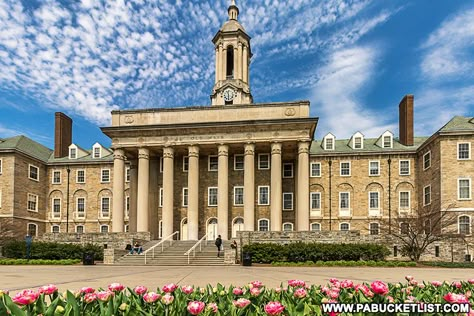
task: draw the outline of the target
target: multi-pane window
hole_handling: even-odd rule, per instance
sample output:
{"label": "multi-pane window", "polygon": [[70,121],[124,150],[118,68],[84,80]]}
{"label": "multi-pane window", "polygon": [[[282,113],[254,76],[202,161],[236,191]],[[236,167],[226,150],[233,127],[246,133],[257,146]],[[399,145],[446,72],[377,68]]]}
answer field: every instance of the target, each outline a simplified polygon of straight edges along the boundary
{"label": "multi-pane window", "polygon": [[470,158],[470,143],[458,143],[458,159],[461,160],[469,160]]}
{"label": "multi-pane window", "polygon": [[234,155],[234,170],[243,170],[244,168],[244,155]]}
{"label": "multi-pane window", "polygon": [[30,211],[38,211],[38,197],[37,195],[28,193],[27,198],[27,210]]}
{"label": "multi-pane window", "polygon": [[93,157],[96,158],[101,158],[101,148],[99,147],[94,147],[93,150]]}
{"label": "multi-pane window", "polygon": [[321,193],[319,192],[311,192],[311,209],[314,210],[320,210],[321,208]]}
{"label": "multi-pane window", "polygon": [[51,232],[54,233],[59,233],[60,231],[60,226],[58,225],[53,225],[51,228]]}
{"label": "multi-pane window", "polygon": [[311,177],[321,177],[321,163],[311,163]]}
{"label": "multi-pane window", "polygon": [[244,203],[244,196],[243,198],[244,191],[244,187],[240,186],[236,186],[235,188],[234,186],[234,205],[243,205]]}
{"label": "multi-pane window", "polygon": [[76,159],[77,157],[77,149],[75,148],[70,148],[69,151],[69,158],[72,159]]}
{"label": "multi-pane window", "polygon": [[38,232],[37,225],[32,223],[28,223],[27,228],[27,234],[30,236],[37,236],[37,230]]}
{"label": "multi-pane window", "polygon": [[408,191],[403,191],[399,192],[399,208],[402,209],[409,209],[410,207],[410,192]]}
{"label": "multi-pane window", "polygon": [[84,226],[82,225],[78,225],[74,228],[76,229],[76,233],[80,234],[84,233]]}
{"label": "multi-pane window", "polygon": [[392,137],[390,136],[384,136],[383,139],[383,148],[391,148],[392,146]]}
{"label": "multi-pane window", "polygon": [[39,168],[33,165],[29,165],[29,178],[38,181],[39,179]]}
{"label": "multi-pane window", "polygon": [[369,231],[370,235],[378,235],[379,233],[379,224],[377,223],[370,223],[369,227]]}
{"label": "multi-pane window", "polygon": [[349,223],[341,223],[340,226],[340,231],[348,231],[350,227]]}
{"label": "multi-pane window", "polygon": [[372,176],[376,176],[380,175],[380,162],[378,161],[370,161],[369,164],[369,175]]}
{"label": "multi-pane window", "polygon": [[423,168],[426,169],[430,167],[431,165],[431,153],[430,151],[426,153],[423,156]]}
{"label": "multi-pane window", "polygon": [[109,217],[110,213],[110,198],[108,197],[102,197],[101,200],[101,213],[102,217]]}
{"label": "multi-pane window", "polygon": [[258,157],[258,169],[262,170],[271,168],[270,167],[270,155],[268,154],[259,154]]}
{"label": "multi-pane window", "polygon": [[187,156],[183,156],[183,170],[184,172],[188,172],[189,168],[189,157]]}
{"label": "multi-pane window", "polygon": [[293,178],[293,163],[284,163],[283,166],[283,178]]}
{"label": "multi-pane window", "polygon": [[218,171],[218,156],[208,156],[208,170],[211,171]]}
{"label": "multi-pane window", "polygon": [[217,206],[218,202],[218,188],[216,187],[209,187],[208,190],[208,206]]}
{"label": "multi-pane window", "polygon": [[465,215],[458,217],[458,228],[459,234],[469,235],[471,232],[471,226],[470,217]]}
{"label": "multi-pane window", "polygon": [[187,207],[188,205],[188,189],[186,186],[184,189],[183,187],[182,196],[182,206]]}
{"label": "multi-pane window", "polygon": [[103,233],[108,233],[109,231],[109,226],[107,225],[101,225],[100,228],[100,232]]}
{"label": "multi-pane window", "polygon": [[410,161],[408,160],[400,160],[399,163],[399,174],[402,175],[410,175]]}
{"label": "multi-pane window", "polygon": [[431,203],[431,187],[430,185],[425,187],[424,188],[424,205],[427,205]]}
{"label": "multi-pane window", "polygon": [[409,223],[404,222],[400,224],[400,233],[403,234],[408,234],[409,232]]}
{"label": "multi-pane window", "polygon": [[431,221],[432,220],[428,219],[424,221],[424,231],[425,235],[429,235],[431,232]]}
{"label": "multi-pane window", "polygon": [[52,202],[52,214],[54,218],[59,218],[61,215],[61,200],[58,198],[54,198]]}
{"label": "multi-pane window", "polygon": [[355,137],[354,140],[354,149],[361,149],[362,147],[362,137]]}
{"label": "multi-pane window", "polygon": [[458,179],[458,199],[463,200],[467,200],[471,199],[471,179],[467,178],[468,179]]}
{"label": "multi-pane window", "polygon": [[60,184],[61,182],[61,171],[57,170],[53,171],[52,183],[55,184]]}
{"label": "multi-pane window", "polygon": [[350,176],[351,174],[351,168],[350,170],[351,165],[350,162],[341,162],[340,165],[340,175],[343,176]]}
{"label": "multi-pane window", "polygon": [[325,139],[325,150],[333,150],[334,148],[334,139],[329,137],[328,137],[326,138]]}
{"label": "multi-pane window", "polygon": [[320,223],[311,223],[311,231],[317,231],[317,232],[321,231],[321,227]]}
{"label": "multi-pane window", "polygon": [[130,213],[130,196],[126,196],[125,199],[125,217],[129,217]]}
{"label": "multi-pane window", "polygon": [[369,208],[373,210],[375,209],[379,209],[379,192],[369,192]]}
{"label": "multi-pane window", "polygon": [[293,193],[283,193],[283,210],[293,210]]}
{"label": "multi-pane window", "polygon": [[258,204],[261,205],[269,205],[269,186],[259,186],[258,189]]}
{"label": "multi-pane window", "polygon": [[293,231],[293,224],[291,223],[284,223],[283,226],[283,231]]}
{"label": "multi-pane window", "polygon": [[102,169],[101,172],[101,182],[110,182],[110,169]]}
{"label": "multi-pane window", "polygon": [[162,187],[161,189],[160,187],[159,192],[159,207],[163,207],[163,194],[164,196],[163,192],[164,192]]}
{"label": "multi-pane window", "polygon": [[85,198],[83,197],[78,197],[76,201],[76,205],[77,217],[80,218],[84,218],[85,216]]}
{"label": "multi-pane window", "polygon": [[131,173],[129,172],[131,172],[130,169],[131,171],[130,167],[126,167],[125,174],[125,180],[126,182],[130,182]]}
{"label": "multi-pane window", "polygon": [[269,220],[265,219],[260,219],[258,222],[258,230],[261,231],[269,231]]}
{"label": "multi-pane window", "polygon": [[82,170],[77,170],[76,177],[76,182],[79,183],[85,183],[85,170],[81,169]]}
{"label": "multi-pane window", "polygon": [[349,209],[350,203],[350,199],[349,201],[350,195],[350,193],[348,192],[340,192],[339,196],[340,198],[340,204],[339,202],[340,209],[345,210]]}

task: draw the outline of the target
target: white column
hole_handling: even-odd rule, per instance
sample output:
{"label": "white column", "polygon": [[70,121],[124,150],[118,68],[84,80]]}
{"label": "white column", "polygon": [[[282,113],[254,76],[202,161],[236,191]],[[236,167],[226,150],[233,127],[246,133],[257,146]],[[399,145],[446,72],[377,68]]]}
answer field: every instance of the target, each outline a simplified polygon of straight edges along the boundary
{"label": "white column", "polygon": [[236,45],[233,50],[233,69],[234,67],[233,79],[237,79],[238,77],[237,72],[238,74],[238,48]]}
{"label": "white column", "polygon": [[218,205],[217,209],[218,225],[218,233],[224,241],[228,239],[228,175],[228,145],[219,145],[218,150]]}
{"label": "white column", "polygon": [[271,221],[271,231],[282,231],[282,173],[281,150],[282,146],[281,143],[272,143],[271,148]]}
{"label": "white column", "polygon": [[221,75],[221,80],[225,80],[226,78],[226,48],[225,50],[222,43],[220,46],[220,51],[221,67],[220,71]]}
{"label": "white column", "polygon": [[188,210],[187,214],[188,226],[188,240],[198,240],[199,226],[199,161],[199,146],[189,146],[188,151],[189,162],[188,166]]}
{"label": "white column", "polygon": [[255,231],[255,166],[255,144],[246,144],[244,151],[244,216],[244,231]]}
{"label": "white column", "polygon": [[219,55],[219,50],[218,46],[216,46],[215,51],[215,82],[216,84],[219,80],[219,60],[220,62]]}
{"label": "white column", "polygon": [[238,44],[238,52],[236,57],[237,59],[237,79],[242,79],[242,44],[240,41]]}
{"label": "white column", "polygon": [[113,202],[112,225],[112,232],[124,232],[124,192],[125,158],[125,154],[123,149],[114,149],[114,163],[113,186]]}
{"label": "white column", "polygon": [[163,226],[162,233],[162,237],[165,238],[173,233],[173,208],[174,202],[173,198],[174,190],[173,186],[174,180],[174,149],[170,147],[165,147],[163,150],[163,197],[162,220]]}
{"label": "white column", "polygon": [[309,231],[309,145],[310,145],[309,141],[298,142],[298,179],[297,202],[297,209],[296,216],[297,220],[296,231]]}
{"label": "white column", "polygon": [[140,148],[138,155],[138,181],[137,204],[137,232],[148,232],[149,230],[149,168],[149,150],[146,148]]}
{"label": "white column", "polygon": [[130,202],[129,217],[129,232],[137,232],[137,200],[138,178],[138,164],[137,160],[131,160],[130,163],[130,199],[129,204]]}
{"label": "white column", "polygon": [[244,82],[248,84],[248,51],[247,46],[244,45],[243,48],[243,68],[242,66],[243,70],[242,76]]}

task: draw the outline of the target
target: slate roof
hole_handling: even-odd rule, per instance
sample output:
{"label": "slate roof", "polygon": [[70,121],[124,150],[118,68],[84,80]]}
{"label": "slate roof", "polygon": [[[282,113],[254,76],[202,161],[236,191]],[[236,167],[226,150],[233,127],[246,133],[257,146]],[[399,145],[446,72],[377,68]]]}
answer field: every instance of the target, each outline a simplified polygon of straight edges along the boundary
{"label": "slate roof", "polygon": [[2,139],[0,141],[0,150],[17,150],[42,161],[46,163],[53,152],[54,151],[29,138],[23,135],[19,135],[21,136],[16,136],[8,138]]}
{"label": "slate roof", "polygon": [[455,116],[446,124],[438,131],[441,132],[453,132],[470,131],[474,131],[474,117]]}

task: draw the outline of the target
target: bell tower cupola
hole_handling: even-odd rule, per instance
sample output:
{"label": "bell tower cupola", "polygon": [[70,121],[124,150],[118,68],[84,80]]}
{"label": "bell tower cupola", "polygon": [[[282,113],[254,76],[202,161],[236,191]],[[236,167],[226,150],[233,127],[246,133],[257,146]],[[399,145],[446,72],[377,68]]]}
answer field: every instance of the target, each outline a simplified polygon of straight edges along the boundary
{"label": "bell tower cupola", "polygon": [[239,10],[235,3],[235,0],[232,0],[231,4],[228,8],[228,19],[216,34],[212,40],[215,46],[215,83],[210,97],[212,105],[227,105],[250,104],[254,101],[250,91],[249,80],[249,70],[250,60],[252,56],[250,45],[250,38],[243,27],[238,21]]}

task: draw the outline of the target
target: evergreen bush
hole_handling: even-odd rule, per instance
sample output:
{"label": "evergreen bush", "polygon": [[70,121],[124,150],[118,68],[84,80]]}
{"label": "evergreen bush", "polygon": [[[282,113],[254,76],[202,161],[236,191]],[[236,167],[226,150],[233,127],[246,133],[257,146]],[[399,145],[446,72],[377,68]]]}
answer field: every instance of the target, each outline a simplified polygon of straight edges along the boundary
{"label": "evergreen bush", "polygon": [[[50,260],[73,259],[82,259],[85,252],[94,253],[95,260],[103,260],[103,250],[102,246],[91,244],[87,244],[83,245],[79,244],[71,244],[51,242],[32,242],[31,249],[30,259],[46,259]],[[15,258],[17,259],[26,258],[26,245],[25,241],[12,240],[6,243],[3,247],[3,255],[8,258]]]}

